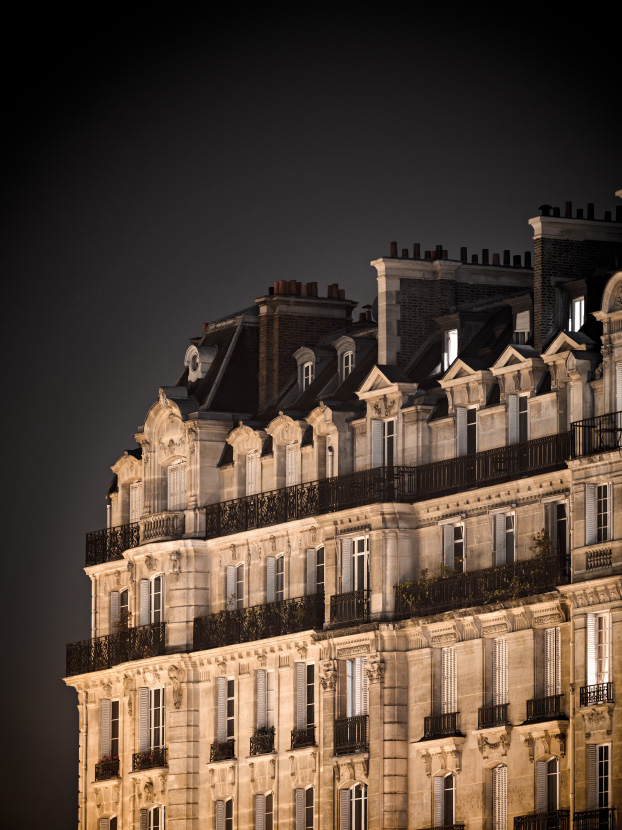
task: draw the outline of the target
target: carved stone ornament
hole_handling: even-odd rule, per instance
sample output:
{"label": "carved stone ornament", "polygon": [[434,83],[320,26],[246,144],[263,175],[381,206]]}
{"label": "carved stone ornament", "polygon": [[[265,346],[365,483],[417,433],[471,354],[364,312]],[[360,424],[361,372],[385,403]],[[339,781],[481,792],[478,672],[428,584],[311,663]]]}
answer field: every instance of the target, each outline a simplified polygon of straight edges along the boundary
{"label": "carved stone ornament", "polygon": [[181,708],[182,702],[182,692],[181,683],[183,682],[185,675],[185,670],[181,667],[171,666],[167,672],[173,686],[173,696],[174,708],[178,710]]}
{"label": "carved stone ornament", "polygon": [[396,401],[392,399],[388,399],[385,394],[382,399],[374,403],[373,407],[376,414],[380,416],[388,416],[393,414],[396,407]]}
{"label": "carved stone ornament", "polygon": [[581,712],[584,722],[585,735],[586,739],[590,739],[593,733],[600,732],[610,736],[612,730],[611,721],[611,709],[607,706],[599,706],[595,707],[591,707]]}
{"label": "carved stone ornament", "polygon": [[384,662],[379,659],[370,659],[366,668],[366,671],[369,684],[380,683],[384,679],[385,667]]}
{"label": "carved stone ornament", "polygon": [[320,670],[320,682],[324,691],[333,691],[336,689],[338,673],[335,662],[334,660],[327,660],[322,663]]}
{"label": "carved stone ornament", "polygon": [[267,661],[267,655],[263,653],[261,653],[257,655],[257,660],[262,668],[265,668]]}
{"label": "carved stone ornament", "polygon": [[148,571],[152,572],[158,569],[158,563],[156,559],[149,553],[145,558],[145,565]]}
{"label": "carved stone ornament", "polygon": [[169,556],[171,565],[170,572],[172,577],[176,582],[179,578],[181,573],[181,555],[179,551],[172,551]]}
{"label": "carved stone ornament", "polygon": [[110,679],[106,679],[102,684],[102,689],[105,697],[110,698],[112,694],[112,684]]}
{"label": "carved stone ornament", "polygon": [[158,400],[161,406],[168,409],[171,405],[162,387],[158,392]]}
{"label": "carved stone ornament", "polygon": [[510,743],[510,736],[505,730],[498,735],[498,740],[484,735],[479,735],[478,742],[478,748],[484,759],[487,760],[491,757],[501,757],[506,756]]}
{"label": "carved stone ornament", "polygon": [[306,660],[307,656],[307,647],[304,645],[296,645],[296,649],[302,661]]}
{"label": "carved stone ornament", "polygon": [[615,297],[614,304],[614,310],[618,310],[622,308],[622,285],[621,285],[618,290]]}
{"label": "carved stone ornament", "polygon": [[602,379],[603,376],[604,364],[602,361],[596,368],[594,371],[594,379],[598,380]]}
{"label": "carved stone ornament", "polygon": [[488,625],[482,626],[482,636],[485,637],[495,636],[501,634],[507,634],[510,630],[510,626],[507,621],[496,621]]}
{"label": "carved stone ornament", "polygon": [[128,560],[127,565],[127,570],[129,574],[129,580],[130,584],[134,584],[134,563]]}
{"label": "carved stone ornament", "polygon": [[[171,438],[167,443],[159,441],[159,447],[161,455],[165,457],[173,455],[180,454],[186,442],[184,436],[181,436],[176,442]],[[172,420],[176,417],[172,414]]]}
{"label": "carved stone ornament", "polygon": [[215,660],[216,664],[219,668],[222,676],[226,675],[227,671],[227,663],[226,658],[222,657]]}
{"label": "carved stone ornament", "polygon": [[456,631],[433,635],[431,639],[431,644],[434,646],[442,646],[455,644],[459,640]]}

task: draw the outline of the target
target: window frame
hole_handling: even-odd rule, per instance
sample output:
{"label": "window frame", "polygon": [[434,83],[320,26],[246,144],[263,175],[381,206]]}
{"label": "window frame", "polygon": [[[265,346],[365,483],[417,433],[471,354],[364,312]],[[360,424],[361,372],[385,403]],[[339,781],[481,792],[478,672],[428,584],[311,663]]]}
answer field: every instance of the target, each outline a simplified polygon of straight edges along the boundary
{"label": "window frame", "polygon": [[315,362],[308,360],[301,364],[301,392],[303,392],[311,386],[315,379]]}
{"label": "window frame", "polygon": [[[585,323],[585,294],[580,294],[580,295],[569,297],[568,314],[568,332],[578,332]],[[579,325],[576,324],[580,320]]]}
{"label": "window frame", "polygon": [[[167,468],[167,511],[172,512],[177,512],[185,510],[187,506],[187,459],[177,459],[168,464]],[[179,472],[178,492],[174,492],[171,486],[171,479],[178,470]]]}
{"label": "window frame", "polygon": [[442,372],[446,372],[457,358],[459,351],[459,331],[457,327],[443,331],[442,354],[442,359],[441,364]]}
{"label": "window frame", "polygon": [[347,350],[342,353],[340,357],[341,382],[345,381],[347,377],[351,374],[355,367],[355,352],[352,350]]}

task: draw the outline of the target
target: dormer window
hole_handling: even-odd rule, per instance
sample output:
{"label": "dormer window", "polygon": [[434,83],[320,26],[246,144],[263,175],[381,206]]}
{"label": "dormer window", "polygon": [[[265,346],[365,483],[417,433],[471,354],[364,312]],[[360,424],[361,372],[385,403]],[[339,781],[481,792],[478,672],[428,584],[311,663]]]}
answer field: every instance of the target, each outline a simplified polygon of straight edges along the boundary
{"label": "dormer window", "polygon": [[305,390],[310,386],[314,379],[314,365],[311,361],[307,361],[302,365],[301,378],[302,379],[301,386],[301,391]]}
{"label": "dormer window", "polygon": [[130,486],[130,523],[138,522],[142,515],[143,503],[143,484],[142,480],[134,481]]}
{"label": "dormer window", "polygon": [[355,355],[353,351],[348,351],[343,353],[341,357],[341,380],[343,381],[347,378],[354,368],[355,362]]}
{"label": "dormer window", "polygon": [[527,310],[516,313],[515,323],[514,342],[517,344],[525,345],[529,338],[531,329],[530,318],[530,314],[529,310]]}
{"label": "dormer window", "polygon": [[578,332],[585,322],[585,300],[584,296],[571,298],[570,302],[568,331]]}
{"label": "dormer window", "polygon": [[458,329],[451,329],[443,332],[443,353],[442,370],[446,371],[456,359],[458,355]]}

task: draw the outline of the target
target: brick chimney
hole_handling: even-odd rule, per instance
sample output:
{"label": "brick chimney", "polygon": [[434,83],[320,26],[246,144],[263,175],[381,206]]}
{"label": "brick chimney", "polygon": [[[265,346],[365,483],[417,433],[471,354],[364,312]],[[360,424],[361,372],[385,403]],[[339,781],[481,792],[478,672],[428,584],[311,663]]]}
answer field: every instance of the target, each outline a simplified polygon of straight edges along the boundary
{"label": "brick chimney", "polygon": [[345,291],[336,284],[328,285],[328,297],[317,297],[317,283],[302,284],[294,280],[279,280],[271,287],[268,295],[255,299],[259,309],[259,412],[277,399],[279,390],[296,370],[296,362],[292,356],[297,349],[304,345],[315,345],[321,336],[342,329],[351,324],[352,312],[358,303],[345,299]]}

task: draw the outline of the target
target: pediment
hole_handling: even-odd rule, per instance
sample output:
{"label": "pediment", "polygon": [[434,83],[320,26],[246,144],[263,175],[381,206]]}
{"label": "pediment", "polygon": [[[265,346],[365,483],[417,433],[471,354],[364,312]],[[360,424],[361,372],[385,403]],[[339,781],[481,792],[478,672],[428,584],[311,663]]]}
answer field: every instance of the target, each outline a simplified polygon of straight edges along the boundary
{"label": "pediment", "polygon": [[458,357],[453,363],[442,378],[443,381],[447,381],[456,380],[464,378],[473,378],[477,376],[480,370],[472,367],[462,359]]}
{"label": "pediment", "polygon": [[545,361],[559,354],[565,354],[570,351],[579,350],[587,350],[595,347],[594,342],[588,337],[580,332],[574,332],[560,331],[547,348],[542,356]]}
{"label": "pediment", "polygon": [[530,368],[536,365],[545,368],[542,359],[538,353],[530,346],[520,347],[510,343],[490,369],[494,375],[499,375],[522,369]]}
{"label": "pediment", "polygon": [[397,392],[409,394],[413,394],[417,389],[417,384],[411,382],[409,378],[400,370],[395,367],[391,366],[386,367],[384,371],[376,364],[372,369],[357,392],[357,396],[363,400],[369,398],[374,397],[378,394],[385,394],[388,392]]}

